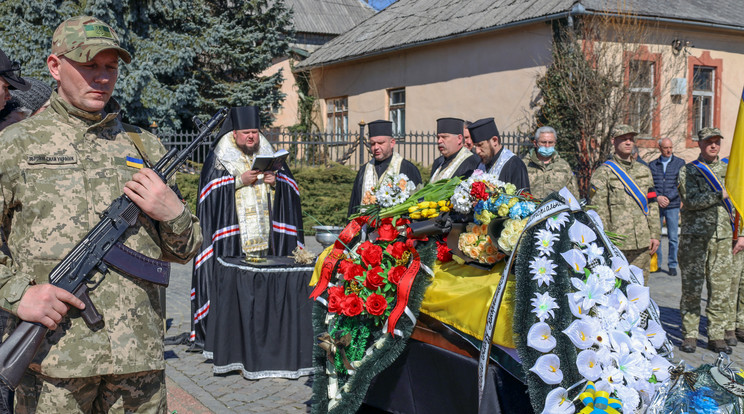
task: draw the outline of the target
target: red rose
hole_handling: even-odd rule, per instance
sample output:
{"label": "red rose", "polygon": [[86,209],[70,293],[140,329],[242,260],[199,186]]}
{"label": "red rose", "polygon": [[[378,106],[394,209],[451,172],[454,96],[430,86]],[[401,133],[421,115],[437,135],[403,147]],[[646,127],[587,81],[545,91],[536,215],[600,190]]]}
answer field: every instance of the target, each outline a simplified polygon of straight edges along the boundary
{"label": "red rose", "polygon": [[396,221],[395,225],[399,227],[400,226],[406,226],[411,223],[409,219],[400,218]]}
{"label": "red rose", "polygon": [[449,248],[446,243],[442,242],[437,242],[437,259],[441,262],[448,262],[452,260],[452,252]]}
{"label": "red rose", "polygon": [[399,234],[396,228],[392,224],[391,222],[384,222],[377,230],[378,234],[377,241],[389,242],[395,240]]}
{"label": "red rose", "polygon": [[471,189],[471,195],[477,199],[482,200],[486,200],[488,199],[488,195],[486,191],[486,187],[485,183],[481,182],[476,182],[472,184]]}
{"label": "red rose", "polygon": [[406,267],[402,266],[393,266],[388,272],[387,277],[389,282],[396,285],[397,286],[402,278],[406,270]]}
{"label": "red rose", "polygon": [[339,263],[337,272],[340,274],[345,275],[349,270],[349,269],[353,264],[353,262],[349,260],[343,260]]}
{"label": "red rose", "polygon": [[368,266],[377,266],[381,263],[382,257],[382,248],[368,241],[363,243],[362,243],[358,249],[361,253],[361,257],[363,262]]}
{"label": "red rose", "polygon": [[354,263],[352,263],[348,268],[346,272],[343,274],[346,281],[350,281],[354,280],[357,276],[359,276],[363,275],[365,269],[362,265]]}
{"label": "red rose", "polygon": [[407,250],[406,244],[403,242],[395,242],[387,247],[386,251],[392,256],[396,259],[400,259],[405,251]]}
{"label": "red rose", "polygon": [[358,296],[353,293],[346,296],[342,303],[342,314],[351,317],[359,315],[362,312],[364,303],[362,299]]}
{"label": "red rose", "polygon": [[378,316],[383,315],[387,308],[388,303],[384,296],[377,294],[370,294],[366,301],[366,309],[369,314]]}
{"label": "red rose", "polygon": [[344,288],[339,286],[336,286],[329,288],[328,305],[328,311],[332,313],[337,313],[341,312],[342,308],[342,304],[345,298]]}
{"label": "red rose", "polygon": [[383,269],[379,266],[377,266],[367,271],[366,278],[364,282],[364,286],[371,290],[375,290],[384,284],[384,279],[380,275]]}

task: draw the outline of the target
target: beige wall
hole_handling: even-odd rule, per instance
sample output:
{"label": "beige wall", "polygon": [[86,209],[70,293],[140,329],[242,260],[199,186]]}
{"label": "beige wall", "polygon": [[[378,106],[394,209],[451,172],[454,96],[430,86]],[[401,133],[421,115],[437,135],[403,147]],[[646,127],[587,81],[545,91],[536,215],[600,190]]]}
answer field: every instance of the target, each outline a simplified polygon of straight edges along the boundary
{"label": "beige wall", "polygon": [[350,130],[355,131],[359,121],[369,122],[378,119],[388,119],[387,90],[402,87],[406,88],[406,131],[433,131],[436,127],[435,119],[446,116],[460,117],[471,120],[493,116],[501,130],[514,131],[524,119],[523,108],[527,108],[533,95],[534,81],[550,57],[551,32],[549,26],[541,23],[512,30],[449,41],[388,54],[367,60],[312,70],[312,85],[321,99],[348,96]]}
{"label": "beige wall", "polygon": [[259,76],[270,76],[281,70],[284,80],[280,88],[281,92],[286,95],[281,107],[278,112],[273,115],[275,116],[272,127],[288,127],[294,125],[298,122],[298,94],[294,76],[291,69],[291,59],[286,57],[275,62],[268,68],[262,72]]}
{"label": "beige wall", "polygon": [[[550,59],[552,33],[549,24],[539,23],[518,28],[422,46],[354,62],[313,69],[311,87],[320,99],[348,96],[350,132],[356,131],[358,122],[388,118],[387,90],[402,87],[406,88],[406,131],[434,131],[438,117],[451,116],[472,120],[492,115],[501,131],[526,130],[533,112],[529,104],[537,95],[535,84],[536,77],[543,72]],[[660,53],[662,64],[659,101],[661,126],[659,136],[673,138],[676,154],[690,161],[698,155],[697,147],[688,140],[689,95],[675,98],[670,95],[671,79],[689,77],[689,56],[701,57],[705,52],[713,59],[722,59],[720,98],[720,120],[716,126],[720,127],[725,138],[721,154],[728,155],[744,81],[744,45],[742,33],[669,25],[655,28],[646,45],[649,53]],[[672,52],[671,42],[674,38],[689,41],[692,45],[676,55]],[[642,149],[641,155],[648,160],[658,157],[658,149]],[[325,123],[325,106],[323,102],[321,115]],[[654,146],[655,137],[647,143]],[[686,79],[690,88],[692,80]]]}

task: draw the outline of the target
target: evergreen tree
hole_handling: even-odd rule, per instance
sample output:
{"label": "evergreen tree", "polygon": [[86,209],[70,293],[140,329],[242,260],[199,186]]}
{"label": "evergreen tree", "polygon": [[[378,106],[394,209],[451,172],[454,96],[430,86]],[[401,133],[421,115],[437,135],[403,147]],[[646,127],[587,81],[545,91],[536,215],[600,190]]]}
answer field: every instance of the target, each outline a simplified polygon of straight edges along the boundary
{"label": "evergreen tree", "polygon": [[239,2],[224,0],[124,0],[116,2],[105,0],[43,0],[39,1],[3,0],[0,4],[0,46],[11,59],[22,61],[24,76],[37,77],[53,83],[46,68],[46,59],[50,51],[53,31],[65,19],[78,15],[92,15],[111,25],[120,37],[122,44],[133,56],[132,64],[120,64],[119,79],[114,97],[122,104],[126,121],[143,127],[155,122],[162,128],[177,129],[191,126],[189,119],[195,114],[207,118],[220,107],[252,104],[261,107],[264,124],[271,122],[271,111],[279,107],[284,97],[278,87],[284,79],[281,72],[268,76],[258,76],[262,71],[270,66],[273,59],[286,54],[291,33],[291,17],[282,0],[248,0]]}

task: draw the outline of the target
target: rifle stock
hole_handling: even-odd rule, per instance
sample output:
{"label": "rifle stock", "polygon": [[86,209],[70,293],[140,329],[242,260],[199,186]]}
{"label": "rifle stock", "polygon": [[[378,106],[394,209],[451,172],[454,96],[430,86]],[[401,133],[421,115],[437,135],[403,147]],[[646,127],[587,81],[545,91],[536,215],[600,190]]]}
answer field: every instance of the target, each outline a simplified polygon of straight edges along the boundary
{"label": "rifle stock", "polygon": [[41,345],[48,330],[45,326],[38,324],[25,321],[21,321],[20,323],[0,347],[0,381],[12,389],[15,389],[18,385]]}
{"label": "rifle stock", "polygon": [[[133,225],[141,211],[130,199],[123,195],[113,201],[109,207],[102,215],[101,220],[50,273],[49,278],[51,283],[72,293],[85,303],[85,309],[81,310],[81,317],[93,331],[103,328],[103,318],[93,305],[88,294],[88,279],[93,272],[97,270],[104,274],[108,271],[104,258],[128,228]],[[0,381],[12,389],[16,388],[43,342],[48,329],[43,325],[22,320],[4,343],[0,344]],[[168,179],[188,157],[201,141],[211,134],[226,116],[228,112],[225,107],[215,114],[188,147],[180,152],[172,148],[152,169],[167,183]]]}

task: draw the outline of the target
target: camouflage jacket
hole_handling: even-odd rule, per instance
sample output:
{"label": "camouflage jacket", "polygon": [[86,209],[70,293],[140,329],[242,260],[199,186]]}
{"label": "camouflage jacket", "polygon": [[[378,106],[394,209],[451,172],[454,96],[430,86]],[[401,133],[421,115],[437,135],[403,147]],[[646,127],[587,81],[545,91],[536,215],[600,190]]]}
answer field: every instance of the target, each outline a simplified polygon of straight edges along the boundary
{"label": "camouflage jacket", "polygon": [[539,159],[533,147],[526,156],[522,159],[527,168],[529,179],[531,194],[538,198],[544,198],[551,193],[566,187],[577,197],[579,196],[578,185],[576,177],[567,161],[561,158],[557,152],[553,155],[550,162],[546,164]]}
{"label": "camouflage jacket", "polygon": [[[700,235],[709,238],[728,239],[732,238],[732,232],[729,215],[724,206],[721,191],[714,191],[707,182],[702,174],[691,162],[680,169],[679,178],[679,191],[682,202],[680,234]],[[725,179],[727,168],[726,164],[717,159],[713,162],[708,164],[710,168],[718,177],[723,184]],[[701,156],[698,160],[705,163]]]}
{"label": "camouflage jacket", "polygon": [[[635,250],[649,247],[650,239],[661,240],[658,204],[654,201],[648,203],[649,213],[646,215],[633,198],[627,193],[623,184],[607,165],[603,164],[595,170],[590,181],[590,204],[596,206],[596,210],[603,222],[605,230],[625,236],[620,247],[623,250]],[[633,179],[644,194],[654,185],[650,169],[645,165],[635,161],[627,162],[613,155],[613,160],[625,170]]]}
{"label": "camouflage jacket", "polygon": [[[4,152],[0,160],[0,201],[3,207],[2,219],[8,234],[8,244],[12,258],[0,253],[0,305],[15,314],[20,299],[31,283],[47,283],[49,273],[99,220],[99,214],[117,197],[123,193],[123,186],[138,169],[127,165],[127,157],[142,158],[118,118],[118,104],[111,100],[106,118],[79,110],[62,100],[54,92],[49,108],[34,117],[6,128],[0,135],[0,146]],[[61,378],[130,373],[164,368],[162,339],[164,311],[161,307],[161,290],[158,286],[111,271],[90,294],[91,300],[104,318],[105,328],[92,332],[73,308],[55,331],[47,336],[31,368],[48,376]],[[141,214],[137,223],[126,232],[126,245],[150,257],[185,263],[194,256],[202,240],[198,220],[186,209],[176,219],[157,224]],[[155,135],[142,131],[140,135],[148,158],[155,162],[166,152]]]}

